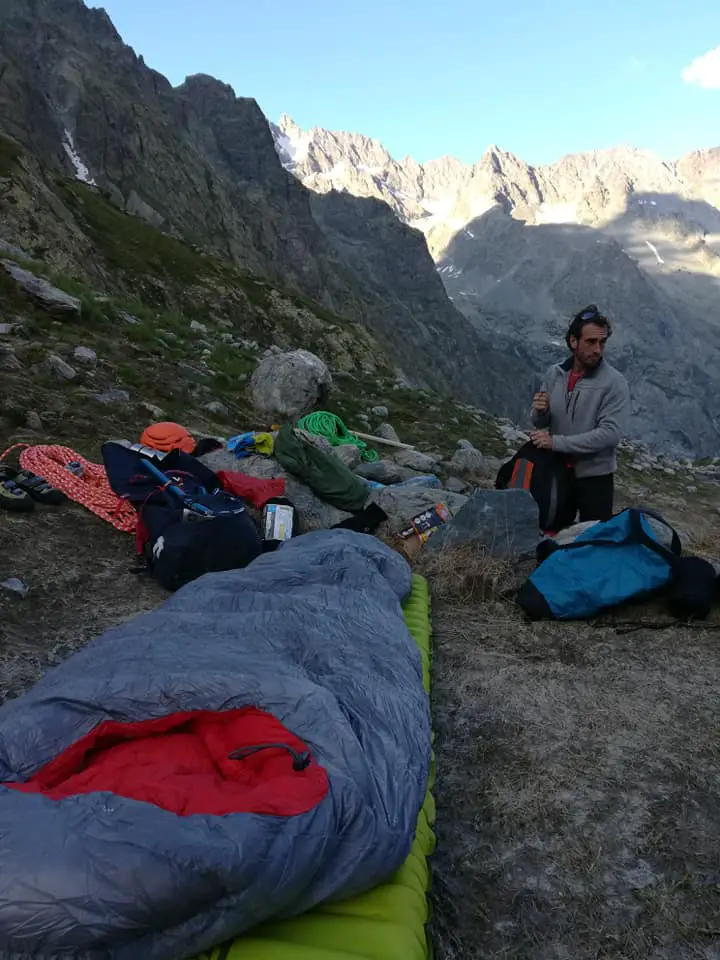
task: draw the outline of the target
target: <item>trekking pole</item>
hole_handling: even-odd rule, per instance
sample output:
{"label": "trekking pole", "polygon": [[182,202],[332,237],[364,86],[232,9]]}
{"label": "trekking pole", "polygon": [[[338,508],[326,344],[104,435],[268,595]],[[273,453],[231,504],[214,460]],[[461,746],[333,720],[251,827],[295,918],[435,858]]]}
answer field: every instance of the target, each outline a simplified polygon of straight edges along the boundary
{"label": "trekking pole", "polygon": [[204,505],[196,502],[189,496],[153,463],[146,459],[141,458],[140,463],[148,472],[162,483],[165,489],[179,499],[181,503],[193,511],[205,515],[214,516],[213,511]]}

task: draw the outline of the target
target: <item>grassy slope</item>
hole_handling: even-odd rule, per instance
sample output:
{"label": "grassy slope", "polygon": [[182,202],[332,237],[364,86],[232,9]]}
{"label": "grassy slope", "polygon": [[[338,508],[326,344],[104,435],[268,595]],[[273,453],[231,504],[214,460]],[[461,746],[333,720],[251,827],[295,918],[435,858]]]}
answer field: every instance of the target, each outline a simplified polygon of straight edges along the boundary
{"label": "grassy slope", "polygon": [[[98,192],[80,183],[58,179],[53,190],[92,245],[98,257],[89,269],[59,276],[41,261],[22,264],[83,301],[83,318],[79,321],[57,320],[32,305],[6,276],[0,274],[0,321],[21,319],[21,332],[3,340],[13,346],[24,366],[21,371],[4,372],[0,386],[0,433],[8,440],[33,439],[23,427],[28,409],[39,413],[45,425],[47,437],[86,449],[107,435],[137,435],[152,416],[142,402],[160,407],[165,415],[197,429],[220,433],[269,426],[257,420],[246,398],[247,381],[263,349],[272,345],[313,350],[329,364],[338,385],[328,407],[360,430],[369,428],[368,411],[375,405],[385,405],[402,438],[449,454],[461,438],[470,439],[490,453],[505,452],[494,419],[434,394],[396,388],[393,365],[373,338],[361,325],[332,314],[293,291],[281,290],[258,277],[248,275],[118,210]],[[52,351],[76,367],[78,378],[64,382],[42,373],[37,365]],[[20,175],[21,150],[0,136],[0,176]],[[96,393],[115,387],[129,391],[131,403],[106,407],[95,400]],[[73,349],[81,344],[97,351],[98,367],[88,370],[72,360]],[[227,407],[227,414],[208,415],[205,405],[215,399]],[[139,320],[132,326],[122,319],[123,312]],[[192,321],[201,322],[206,330],[191,330]]]}

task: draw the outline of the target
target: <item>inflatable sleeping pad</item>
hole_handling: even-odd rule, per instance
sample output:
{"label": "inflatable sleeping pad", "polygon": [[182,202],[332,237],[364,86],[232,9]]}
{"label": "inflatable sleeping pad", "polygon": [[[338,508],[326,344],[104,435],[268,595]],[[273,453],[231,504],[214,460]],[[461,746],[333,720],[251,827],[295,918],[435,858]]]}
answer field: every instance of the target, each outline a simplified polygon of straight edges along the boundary
{"label": "inflatable sleeping pad", "polygon": [[[268,921],[297,917],[322,903],[345,924],[342,903],[377,886],[414,870],[411,853],[430,775],[431,757],[427,651],[423,658],[405,621],[401,604],[411,593],[412,577],[406,561],[375,538],[345,530],[307,533],[242,570],[210,574],[184,587],[159,608],[108,631],[43,678],[30,692],[0,709],[0,955],[41,960],[186,960]],[[390,893],[396,912],[407,898],[401,883],[399,893]],[[415,888],[424,888],[424,860],[418,862]]]}
{"label": "inflatable sleeping pad", "polygon": [[[429,954],[425,927],[430,915],[426,896],[430,883],[428,860],[436,842],[433,831],[435,816],[431,777],[425,801],[418,820],[416,835],[410,855],[400,869],[386,882],[360,896],[331,905],[322,905],[297,919],[267,923],[244,936],[200,956],[195,960],[402,960],[426,960]],[[431,638],[430,601],[427,581],[414,575],[411,594],[404,606],[406,622],[417,643],[423,661],[423,680],[426,691],[430,694],[431,672]]]}

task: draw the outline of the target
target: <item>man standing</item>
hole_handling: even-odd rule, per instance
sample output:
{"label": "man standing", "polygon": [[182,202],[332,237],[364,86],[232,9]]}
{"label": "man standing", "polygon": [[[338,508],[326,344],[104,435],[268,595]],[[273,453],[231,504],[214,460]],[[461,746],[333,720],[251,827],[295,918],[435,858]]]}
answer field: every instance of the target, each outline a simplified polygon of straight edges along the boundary
{"label": "man standing", "polygon": [[608,520],[613,514],[614,484],[617,448],[625,429],[630,407],[629,386],[624,376],[604,360],[605,345],[612,332],[611,323],[591,304],[572,319],[566,338],[571,354],[567,361],[551,367],[547,373],[540,391],[533,398],[532,415],[535,428],[529,438],[537,448],[551,450],[565,456],[570,475],[566,522],[572,524],[579,512],[579,521]]}

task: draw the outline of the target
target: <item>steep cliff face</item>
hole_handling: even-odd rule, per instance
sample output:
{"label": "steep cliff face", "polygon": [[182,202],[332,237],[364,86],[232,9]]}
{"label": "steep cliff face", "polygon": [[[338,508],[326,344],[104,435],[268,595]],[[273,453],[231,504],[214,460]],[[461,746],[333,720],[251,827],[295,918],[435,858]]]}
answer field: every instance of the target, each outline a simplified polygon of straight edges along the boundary
{"label": "steep cliff face", "polygon": [[[447,300],[422,237],[401,226],[374,203],[332,197],[322,204],[281,165],[268,124],[254,100],[236,97],[233,89],[208,76],[192,76],[176,89],[124,44],[104,12],[87,9],[81,0],[7,0],[0,9],[0,130],[17,140],[45,165],[97,188],[119,208],[193,244],[228,258],[244,269],[303,293],[336,313],[368,324],[412,382],[454,392],[477,403],[494,403],[492,352],[484,349],[470,322]],[[427,327],[444,349],[428,352],[422,333]],[[8,238],[28,243],[28,234]],[[505,359],[496,357],[496,369],[502,369]]]}

